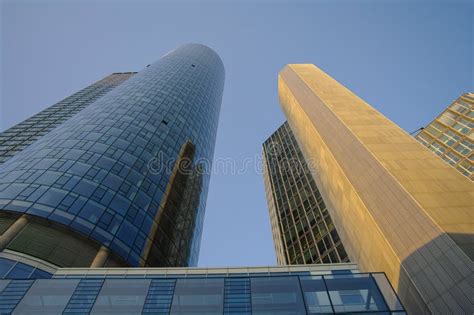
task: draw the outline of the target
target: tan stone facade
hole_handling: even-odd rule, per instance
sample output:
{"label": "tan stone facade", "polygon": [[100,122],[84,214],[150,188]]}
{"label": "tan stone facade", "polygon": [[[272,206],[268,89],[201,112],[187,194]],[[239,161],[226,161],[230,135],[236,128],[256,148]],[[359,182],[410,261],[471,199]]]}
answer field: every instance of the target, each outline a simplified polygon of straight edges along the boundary
{"label": "tan stone facade", "polygon": [[450,313],[472,313],[473,296],[469,281],[473,276],[474,236],[474,184],[414,139],[394,123],[314,65],[288,65],[279,74],[279,90],[280,102],[308,163],[319,188],[351,261],[358,263],[363,271],[380,270],[386,273],[410,313],[416,314],[433,312]]}

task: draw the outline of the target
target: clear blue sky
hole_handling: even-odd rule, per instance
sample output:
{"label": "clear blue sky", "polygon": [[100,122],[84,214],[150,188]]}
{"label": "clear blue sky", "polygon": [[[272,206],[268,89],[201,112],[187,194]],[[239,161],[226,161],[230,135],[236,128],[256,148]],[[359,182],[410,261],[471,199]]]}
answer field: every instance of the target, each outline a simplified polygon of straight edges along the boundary
{"label": "clear blue sky", "polygon": [[[112,72],[139,70],[179,44],[193,42],[206,44],[218,52],[226,67],[226,82],[219,126],[215,157],[236,159],[237,163],[261,153],[261,144],[284,120],[277,98],[277,73],[286,63],[314,63],[378,109],[406,130],[412,131],[428,122],[461,93],[474,90],[473,70],[473,5],[468,1],[380,1],[245,1],[241,2],[221,1],[200,2],[196,1],[153,2],[127,1],[42,1],[3,1],[1,8],[1,81],[0,130],[5,129]],[[200,257],[200,266],[271,265],[276,263],[261,175],[251,171],[241,175],[213,175],[211,182]]]}

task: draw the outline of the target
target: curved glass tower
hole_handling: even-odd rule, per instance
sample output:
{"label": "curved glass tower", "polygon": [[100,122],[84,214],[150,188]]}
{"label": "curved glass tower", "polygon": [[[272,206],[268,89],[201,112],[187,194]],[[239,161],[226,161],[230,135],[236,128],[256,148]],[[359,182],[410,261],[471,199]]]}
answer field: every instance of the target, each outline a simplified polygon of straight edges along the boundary
{"label": "curved glass tower", "polygon": [[224,66],[218,55],[208,47],[196,44],[187,44],[177,48],[121,84],[0,165],[0,251],[39,258],[61,267],[118,266],[191,266],[197,263],[209,177],[208,169],[213,154],[224,82]]}

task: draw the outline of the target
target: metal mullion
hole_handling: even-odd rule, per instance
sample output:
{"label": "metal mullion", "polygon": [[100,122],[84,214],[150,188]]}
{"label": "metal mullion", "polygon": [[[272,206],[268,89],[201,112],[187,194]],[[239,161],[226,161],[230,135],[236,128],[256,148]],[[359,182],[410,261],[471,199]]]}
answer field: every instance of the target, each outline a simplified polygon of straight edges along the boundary
{"label": "metal mullion", "polygon": [[310,313],[307,306],[306,300],[302,286],[300,277],[301,276],[297,275],[298,283],[300,291],[302,297],[305,310],[306,314],[310,314]]}
{"label": "metal mullion", "polygon": [[[287,186],[284,182],[282,185],[284,194],[286,198],[286,203],[288,204],[289,214],[293,222],[293,226],[295,227],[295,219],[294,219],[291,207],[289,200]],[[276,138],[278,139],[279,143],[283,143],[281,135],[281,130],[278,130],[276,134]],[[278,177],[282,178],[282,174],[280,162],[277,161],[276,165],[280,176]],[[288,247],[285,242],[285,244],[286,250],[288,254],[288,262],[290,265],[291,261],[289,255]],[[301,246],[298,239],[298,244],[300,248],[300,251],[302,251]],[[292,244],[294,248],[294,242],[292,239]],[[284,150],[285,155],[284,156],[286,160],[286,153]],[[291,237],[291,232],[290,234],[290,239]],[[295,231],[296,233],[297,235],[297,231]],[[295,257],[293,258],[296,258],[296,254]]]}
{"label": "metal mullion", "polygon": [[324,275],[321,275],[321,277],[323,281],[324,286],[326,290],[326,291],[330,304],[333,314],[336,314],[332,300],[327,286],[326,280]]}
{"label": "metal mullion", "polygon": [[[296,231],[297,238],[299,247],[300,247],[300,253],[303,260],[303,264],[307,264],[304,258],[304,253],[303,248],[301,242],[301,238],[298,234],[295,222],[292,211],[291,213]],[[289,160],[290,155],[285,151],[285,155],[287,163],[289,167],[289,171],[293,180],[294,184],[295,187],[296,185],[296,180],[293,169],[290,167],[293,165],[290,165]],[[285,138],[288,140],[293,140],[292,134],[290,134],[291,130],[288,124],[285,124],[285,128],[284,129],[286,132]],[[299,202],[302,207],[302,199],[300,195],[298,187],[296,187],[296,194],[299,199],[300,202]],[[292,141],[287,141],[289,147],[291,146],[295,152],[296,152]],[[303,207],[305,218],[309,226],[309,222],[307,219],[306,211]],[[302,219],[299,212],[298,211],[298,216],[301,222]],[[300,164],[299,158],[298,160],[298,164]],[[294,195],[293,192],[292,195]],[[287,130],[289,129],[290,131]]]}
{"label": "metal mullion", "polygon": [[[303,160],[306,165],[307,169],[308,167],[307,173],[305,169],[304,176],[306,181],[309,187],[310,191],[311,194],[314,199],[315,203],[315,206],[321,217],[322,221],[324,221],[323,217],[322,210],[319,206],[315,193],[310,184],[312,179],[315,184],[316,188],[320,194],[322,199],[322,197],[322,196],[318,188],[316,183],[312,177],[313,176],[308,174],[310,171],[305,160]],[[314,243],[314,245],[318,254],[319,259],[322,263],[322,256],[318,248],[317,247],[317,242],[312,229],[311,229],[310,233],[311,233]],[[316,219],[316,226],[321,235],[321,232],[318,225]],[[328,231],[327,224],[324,222],[325,226]],[[301,165],[303,163],[298,159]],[[310,223],[309,220],[308,223]],[[323,200],[324,203],[324,198]]]}
{"label": "metal mullion", "polygon": [[[286,238],[284,234],[284,230],[282,222],[282,220],[276,199],[277,199],[275,195],[276,184],[275,184],[271,175],[269,161],[267,161],[266,166],[267,164],[267,169],[269,181],[270,181],[271,189],[271,194],[273,198],[274,202],[273,201],[274,206],[275,214],[277,218],[277,222],[280,227],[280,234],[283,238],[283,248],[286,253],[286,255],[285,259],[287,264],[290,264],[289,254],[287,245],[286,244]],[[264,148],[264,152],[265,156],[267,155],[267,151],[265,147]],[[278,167],[278,163],[275,163],[275,171]],[[291,234],[290,237],[291,239]]]}

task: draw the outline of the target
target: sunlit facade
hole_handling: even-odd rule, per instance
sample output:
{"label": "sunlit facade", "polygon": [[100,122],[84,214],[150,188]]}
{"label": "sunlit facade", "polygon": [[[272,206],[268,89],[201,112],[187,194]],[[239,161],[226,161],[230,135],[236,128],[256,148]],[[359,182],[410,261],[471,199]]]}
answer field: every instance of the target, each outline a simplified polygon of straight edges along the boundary
{"label": "sunlit facade", "polygon": [[[89,92],[93,94],[94,86],[84,93],[70,99],[39,114],[40,118],[30,119],[29,126],[40,126],[42,121],[58,119],[54,129],[47,127],[45,133],[0,165],[0,251],[35,257],[62,267],[139,266],[192,266],[197,264],[210,173],[206,169],[212,161],[224,81],[224,66],[218,55],[208,47],[197,44],[187,44],[177,48],[141,71],[135,74],[90,104],[83,100]],[[13,135],[12,131],[27,129],[24,123],[5,131],[4,135],[21,138],[22,132]],[[71,108],[72,116],[67,113]]]}
{"label": "sunlit facade", "polygon": [[466,93],[461,96],[451,104],[436,118],[427,126],[416,135],[417,140],[434,152],[464,175],[474,181],[474,133],[473,129],[474,123],[473,121],[474,117],[474,93]]}
{"label": "sunlit facade", "polygon": [[279,99],[288,122],[306,160],[312,162],[311,173],[323,198],[351,262],[357,263],[362,271],[384,271],[408,311],[413,314],[436,313],[472,313],[472,293],[471,282],[473,275],[472,260],[474,256],[474,185],[471,180],[446,163],[398,126],[323,71],[310,64],[292,64],[284,67],[279,74]]}

